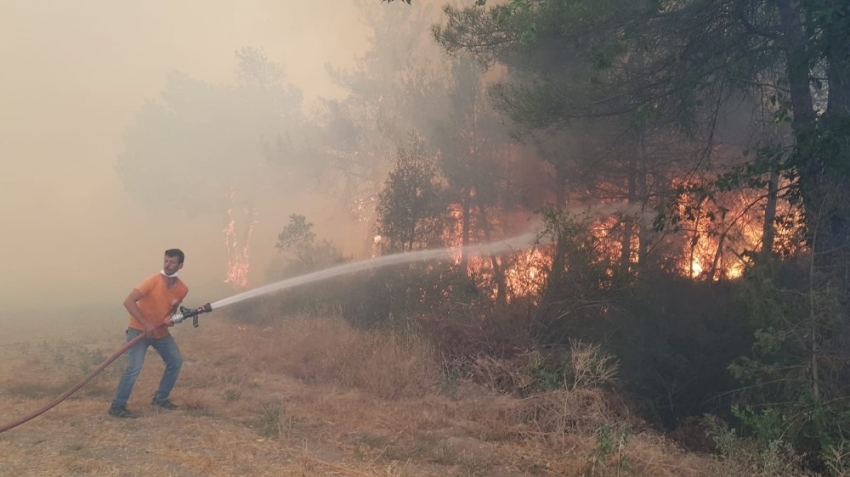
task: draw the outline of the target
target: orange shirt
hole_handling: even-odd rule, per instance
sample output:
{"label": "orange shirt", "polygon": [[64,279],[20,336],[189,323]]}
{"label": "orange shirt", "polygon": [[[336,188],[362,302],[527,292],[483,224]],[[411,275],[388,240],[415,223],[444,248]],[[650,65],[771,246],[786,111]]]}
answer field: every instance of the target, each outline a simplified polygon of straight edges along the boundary
{"label": "orange shirt", "polygon": [[[174,288],[167,289],[166,277],[160,273],[156,273],[143,281],[134,288],[138,290],[144,295],[136,302],[143,315],[152,325],[156,326],[164,322],[166,318],[170,317],[174,304],[180,304],[188,293],[188,287],[178,278]],[[152,338],[162,338],[168,336],[169,332],[167,327],[156,329]],[[130,316],[129,327],[143,332],[144,328],[134,317]]]}

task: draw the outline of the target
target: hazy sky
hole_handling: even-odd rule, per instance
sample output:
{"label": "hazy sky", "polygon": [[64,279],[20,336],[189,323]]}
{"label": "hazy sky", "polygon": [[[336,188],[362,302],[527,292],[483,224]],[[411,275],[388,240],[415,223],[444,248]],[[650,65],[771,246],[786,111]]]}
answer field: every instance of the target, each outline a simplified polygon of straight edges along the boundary
{"label": "hazy sky", "polygon": [[[187,251],[187,263],[182,275],[193,290],[186,304],[198,304],[223,297],[201,295],[207,284],[222,282],[226,255],[219,221],[159,220],[147,206],[130,200],[113,168],[123,148],[123,135],[146,100],[157,99],[169,71],[178,70],[209,83],[221,84],[234,82],[235,51],[246,46],[261,48],[271,60],[284,65],[288,80],[302,88],[307,98],[340,96],[325,74],[324,65],[328,62],[345,67],[367,47],[365,29],[358,21],[350,1],[172,0],[119,1],[111,0],[0,0],[0,175],[0,211],[3,221],[0,249],[3,253],[0,298],[4,310],[57,304],[120,303],[136,282],[160,269],[163,249],[177,246]],[[255,235],[254,247],[262,257],[263,250],[271,251],[277,236],[266,231]],[[406,8],[394,2],[384,8]],[[265,263],[254,264],[260,274]],[[279,231],[285,221],[273,225]]]}

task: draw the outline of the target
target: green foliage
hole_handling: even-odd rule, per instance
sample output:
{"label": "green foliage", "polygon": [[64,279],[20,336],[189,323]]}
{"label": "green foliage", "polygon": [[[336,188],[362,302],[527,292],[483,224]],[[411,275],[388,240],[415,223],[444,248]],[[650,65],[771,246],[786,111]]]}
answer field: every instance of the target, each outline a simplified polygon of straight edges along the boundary
{"label": "green foliage", "polygon": [[850,441],[845,439],[837,444],[828,446],[822,456],[828,471],[831,475],[840,476],[850,475]]}
{"label": "green foliage", "polygon": [[733,415],[739,419],[743,425],[751,430],[757,438],[766,442],[773,442],[783,438],[786,430],[782,422],[784,418],[776,408],[764,408],[761,412],[755,411],[750,407],[743,409],[733,405],[732,409]]}
{"label": "green foliage", "polygon": [[[604,375],[601,357],[591,358],[585,375],[555,350],[575,341],[599,344],[619,359],[621,384],[649,415],[670,426],[689,414],[730,411],[749,437],[744,454],[734,454],[741,439],[731,430],[715,433],[724,456],[742,455],[758,475],[779,475],[790,468],[791,447],[817,456],[836,473],[845,466],[847,370],[847,229],[847,109],[839,98],[845,97],[847,14],[833,1],[800,2],[799,17],[781,10],[789,2],[739,2],[588,0],[512,0],[495,4],[480,0],[468,9],[446,8],[445,24],[434,31],[445,51],[457,55],[470,53],[483,64],[506,64],[507,72],[490,92],[497,108],[511,119],[529,146],[537,146],[564,193],[555,198],[559,206],[589,200],[621,201],[642,211],[659,208],[655,231],[668,243],[693,251],[702,233],[718,240],[717,257],[733,247],[722,241],[737,234],[735,204],[723,200],[730,195],[752,193],[747,210],[762,210],[766,191],[781,174],[780,198],[804,207],[811,261],[801,262],[801,248],[768,247],[765,254],[756,254],[757,243],[731,252],[748,265],[744,280],[732,281],[713,269],[698,282],[679,276],[682,256],[661,256],[639,218],[619,218],[625,266],[610,253],[590,214],[577,216],[559,207],[544,210],[546,250],[553,257],[542,293],[527,312],[534,339],[546,353],[530,361],[528,372],[540,388],[575,387]],[[365,152],[397,159],[379,196],[378,225],[384,253],[443,246],[448,205],[462,205],[465,220],[476,206],[482,213],[506,205],[501,184],[514,180],[496,173],[495,161],[478,161],[479,141],[463,139],[478,132],[477,103],[469,100],[482,84],[479,72],[458,63],[453,79],[457,90],[446,94],[440,81],[411,67],[391,49],[412,40],[400,27],[383,22],[373,51],[354,74],[337,76],[340,83],[355,89],[355,100],[342,103],[329,128],[336,150],[356,156],[357,161],[339,162],[371,179],[384,176],[379,164],[358,168]],[[399,266],[367,274],[343,286],[334,284],[334,302],[348,319],[365,327],[408,324],[414,316],[434,316],[468,322],[494,315],[488,296],[466,278],[467,271],[448,262]],[[736,102],[769,111],[767,122],[780,130],[791,124],[796,144],[781,140],[759,142],[738,162],[720,170],[715,151],[726,147],[717,126]],[[378,146],[426,116],[422,111],[449,98],[459,119],[442,124],[442,131],[469,133],[431,137],[432,128],[394,156]],[[279,240],[296,262],[310,268],[313,255],[330,255],[317,244],[305,218],[293,218]],[[600,433],[600,457],[611,456],[616,431]],[[628,256],[631,236],[639,236],[638,264]],[[780,213],[769,226],[798,220]],[[802,80],[789,75],[788,70],[803,65]],[[813,90],[818,104],[797,96]],[[385,78],[407,77],[402,88]],[[359,119],[378,117],[370,130]],[[791,57],[794,50],[803,51],[802,63]],[[515,191],[516,196],[535,195],[528,189]],[[547,189],[539,193],[549,202],[553,193]]]}
{"label": "green foliage", "polygon": [[560,370],[554,368],[543,362],[531,362],[529,369],[529,373],[535,384],[535,389],[542,391],[556,389],[558,389],[564,386],[564,373]]}
{"label": "green foliage", "polygon": [[279,400],[271,400],[260,403],[260,408],[255,421],[251,423],[262,437],[271,439],[281,437],[289,437],[296,429],[299,423],[299,419],[295,416],[287,415],[284,404]]}
{"label": "green foliage", "polygon": [[278,236],[276,247],[282,255],[272,264],[267,272],[267,278],[272,280],[292,277],[334,266],[345,262],[346,258],[342,252],[330,242],[326,240],[317,240],[316,235],[312,230],[313,224],[308,222],[305,216],[293,213],[289,218],[289,222]]}
{"label": "green foliage", "polygon": [[279,235],[276,247],[280,249],[292,249],[297,254],[304,253],[312,247],[315,239],[315,235],[312,231],[313,224],[306,221],[306,217],[296,214],[289,216],[290,221]]}
{"label": "green foliage", "polygon": [[434,159],[426,154],[422,138],[414,135],[411,139],[411,147],[399,149],[395,167],[389,174],[381,191],[377,208],[378,220],[378,232],[381,237],[383,249],[387,252],[411,251],[441,244],[442,222],[445,206],[440,195],[440,184]]}
{"label": "green foliage", "polygon": [[615,426],[605,425],[596,430],[596,437],[597,445],[589,459],[589,475],[593,476],[602,475],[628,475],[630,471],[630,459],[626,451],[631,437],[631,431],[628,425]]}
{"label": "green foliage", "polygon": [[748,275],[743,290],[755,339],[750,353],[735,360],[729,367],[731,373],[745,386],[736,398],[742,405],[733,409],[747,434],[765,445],[781,439],[799,452],[811,455],[816,468],[844,469],[848,461],[841,449],[846,448],[850,429],[850,410],[845,395],[846,364],[829,351],[831,331],[837,326],[830,318],[837,308],[834,293],[826,289],[813,289],[811,280],[817,280],[817,274],[811,267],[812,261],[761,261]]}
{"label": "green foliage", "polygon": [[[295,277],[340,265],[349,260],[335,245],[324,239],[319,239],[313,231],[313,224],[307,221],[305,216],[293,213],[279,235],[276,246],[278,253],[266,269],[266,280],[270,282]],[[341,277],[334,279],[325,280],[271,296],[260,297],[249,302],[236,304],[231,312],[233,316],[253,320],[259,324],[267,324],[289,314],[310,313],[326,313],[338,309],[351,277]]]}
{"label": "green foliage", "polygon": [[[470,52],[486,62],[496,58],[524,74],[515,76],[495,90],[496,103],[517,122],[517,126],[533,130],[560,129],[571,121],[629,114],[641,108],[656,108],[668,117],[677,117],[683,130],[695,124],[706,104],[711,104],[736,77],[745,77],[764,63],[764,55],[754,54],[745,60],[740,57],[738,36],[745,28],[728,20],[722,5],[696,2],[634,2],[622,0],[591,1],[585,0],[518,0],[490,7],[487,15],[475,7],[459,10],[447,8],[447,26],[436,29],[436,38],[449,53]],[[762,38],[751,45],[755,51],[764,42]],[[719,67],[727,74],[717,75]]]}
{"label": "green foliage", "polygon": [[[627,390],[637,401],[647,417],[672,428],[687,416],[720,409],[731,403],[728,391],[738,383],[726,370],[727,364],[752,348],[754,328],[746,320],[746,309],[739,294],[740,282],[696,282],[680,275],[645,267],[638,276],[622,277],[615,266],[599,254],[589,221],[579,216],[552,210],[547,217],[545,233],[551,238],[553,258],[543,302],[535,311],[534,337],[550,351],[571,342],[597,343],[618,360],[618,388]],[[566,366],[567,360],[549,358],[540,360],[541,366],[533,368],[543,383],[568,380],[568,386],[600,374],[592,372],[585,376]],[[594,365],[574,368],[593,371]]]}
{"label": "green foliage", "polygon": [[283,418],[285,417],[285,412],[282,403],[278,401],[270,401],[262,403],[258,418],[258,431],[261,436],[269,438],[280,437],[284,424]]}
{"label": "green foliage", "polygon": [[738,439],[735,429],[730,429],[726,422],[710,414],[705,414],[703,421],[707,427],[707,435],[715,444],[721,456],[729,459],[738,448]]}
{"label": "green foliage", "polygon": [[802,459],[781,436],[771,440],[754,440],[740,437],[735,429],[728,427],[727,423],[711,415],[706,415],[703,420],[708,429],[707,434],[714,442],[718,448],[721,465],[713,471],[718,474],[726,476],[750,475],[760,477],[777,477],[806,476],[813,475],[803,469],[804,465]]}

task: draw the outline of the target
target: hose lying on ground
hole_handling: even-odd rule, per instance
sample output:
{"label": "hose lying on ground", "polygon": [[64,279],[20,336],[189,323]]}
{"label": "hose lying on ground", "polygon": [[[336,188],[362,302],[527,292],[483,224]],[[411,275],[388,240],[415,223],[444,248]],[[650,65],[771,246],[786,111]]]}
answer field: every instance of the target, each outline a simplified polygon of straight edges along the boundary
{"label": "hose lying on ground", "polygon": [[[65,392],[39,409],[12,422],[0,426],[0,433],[4,432],[20,425],[40,415],[54,407],[69,397],[81,388],[103,370],[135,344],[146,337],[145,333],[140,335],[128,342],[75,385]],[[164,324],[159,327],[164,327]]]}
{"label": "hose lying on ground", "polygon": [[[135,338],[129,341],[101,364],[87,375],[78,383],[64,393],[37,410],[12,422],[0,426],[0,433],[4,432],[20,425],[40,415],[54,407],[69,397],[81,388],[103,370],[135,344],[145,338],[146,334],[142,333]],[[209,303],[195,309],[180,307],[179,312],[172,315],[167,321],[156,326],[155,330],[179,323],[188,318],[193,318],[193,326],[198,327],[198,315],[213,311]]]}

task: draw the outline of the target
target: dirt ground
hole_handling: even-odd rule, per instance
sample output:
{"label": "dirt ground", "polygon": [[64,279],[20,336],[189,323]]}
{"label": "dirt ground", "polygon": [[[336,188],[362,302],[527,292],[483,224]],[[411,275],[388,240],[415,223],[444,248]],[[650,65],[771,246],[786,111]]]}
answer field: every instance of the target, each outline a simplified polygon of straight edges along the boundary
{"label": "dirt ground", "polygon": [[[142,415],[136,420],[115,419],[106,413],[124,364],[121,358],[68,400],[31,421],[0,435],[0,476],[63,476],[82,475],[115,476],[486,476],[573,475],[707,475],[714,459],[685,453],[652,431],[635,429],[627,436],[614,433],[604,443],[594,431],[553,435],[532,418],[526,422],[516,417],[524,402],[460,382],[418,387],[373,368],[361,373],[351,363],[365,363],[378,351],[354,347],[358,334],[335,325],[330,331],[284,324],[273,328],[237,324],[212,314],[196,329],[185,323],[172,329],[184,355],[184,367],[171,399],[181,407],[175,411],[157,411],[148,404],[163,368],[160,358],[151,350],[128,407]],[[0,425],[36,410],[75,383],[123,344],[124,317],[93,317],[77,322],[52,318],[3,322],[0,337]],[[377,379],[377,388],[344,377],[359,374]],[[405,395],[386,394],[380,386],[412,390]],[[406,378],[418,372],[409,364],[398,374]],[[377,360],[390,366],[405,361],[401,358]],[[325,342],[315,337],[334,334],[339,341]],[[318,348],[324,353],[319,359],[311,353]],[[343,369],[336,379],[330,370]]]}

